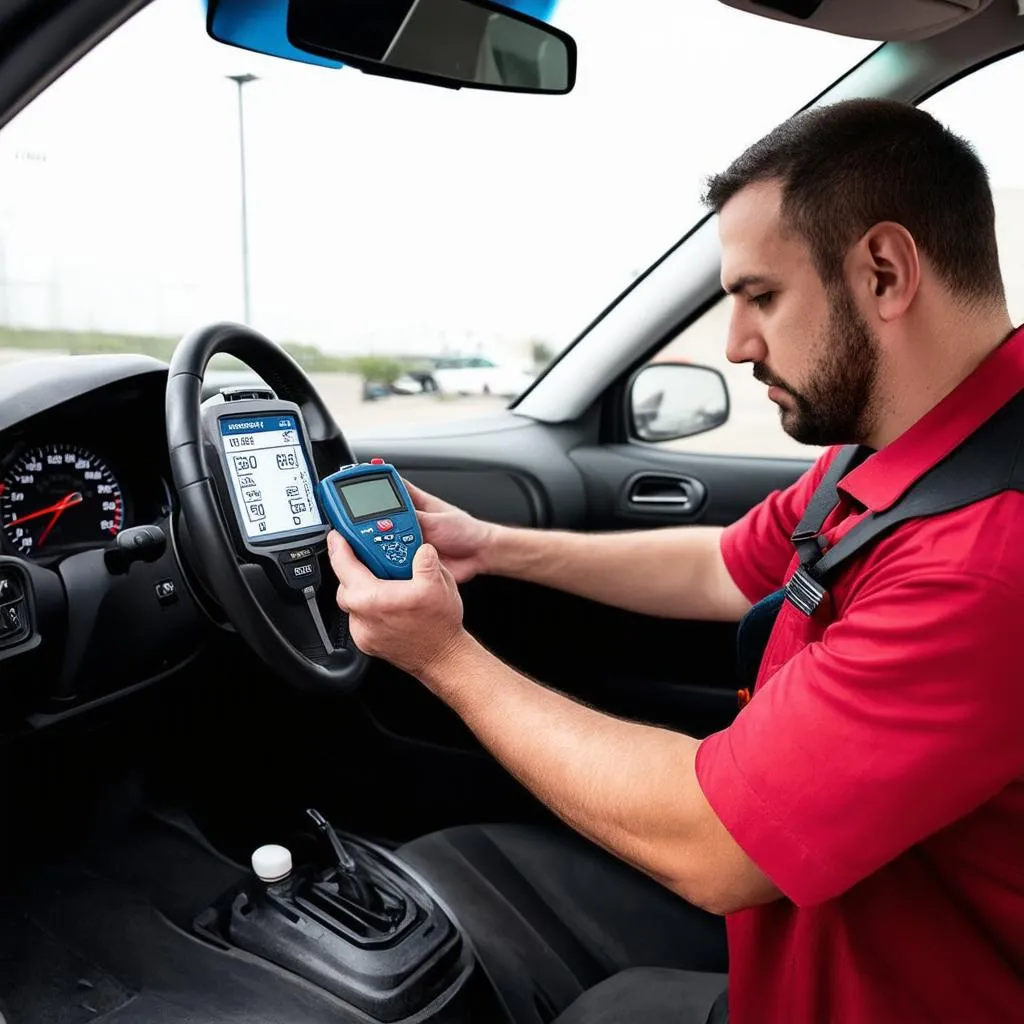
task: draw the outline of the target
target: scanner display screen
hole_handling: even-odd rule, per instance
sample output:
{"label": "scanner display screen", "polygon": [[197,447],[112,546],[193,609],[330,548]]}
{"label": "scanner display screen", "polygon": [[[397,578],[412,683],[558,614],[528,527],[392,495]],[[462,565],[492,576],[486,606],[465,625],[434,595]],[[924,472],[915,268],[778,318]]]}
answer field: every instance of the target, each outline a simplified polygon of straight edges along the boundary
{"label": "scanner display screen", "polygon": [[405,506],[389,477],[385,476],[366,478],[336,484],[336,489],[351,519],[357,521],[404,510]]}
{"label": "scanner display screen", "polygon": [[313,478],[296,418],[290,414],[251,417],[225,417],[220,420],[221,438],[230,480],[240,514],[240,524],[249,540],[279,539],[293,533],[303,533],[323,524],[315,494]]}

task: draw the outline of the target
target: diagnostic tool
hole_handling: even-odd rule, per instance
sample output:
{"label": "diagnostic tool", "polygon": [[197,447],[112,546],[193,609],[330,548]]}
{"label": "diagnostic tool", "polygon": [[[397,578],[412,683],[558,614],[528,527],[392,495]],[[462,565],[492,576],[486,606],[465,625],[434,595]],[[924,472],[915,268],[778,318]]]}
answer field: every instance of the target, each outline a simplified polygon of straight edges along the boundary
{"label": "diagnostic tool", "polygon": [[324,520],[316,496],[317,477],[310,444],[298,405],[274,399],[212,402],[203,409],[206,444],[213,458],[209,459],[223,507],[233,512],[228,524],[239,550],[251,560],[266,565],[275,580],[290,591],[303,593],[320,585],[318,555],[324,550],[329,524]]}
{"label": "diagnostic tool", "polygon": [[406,488],[396,468],[382,459],[374,459],[370,462],[348,466],[324,478],[317,486],[321,504],[331,523],[346,540],[362,563],[380,579],[411,579],[413,558],[422,538],[415,510]]}

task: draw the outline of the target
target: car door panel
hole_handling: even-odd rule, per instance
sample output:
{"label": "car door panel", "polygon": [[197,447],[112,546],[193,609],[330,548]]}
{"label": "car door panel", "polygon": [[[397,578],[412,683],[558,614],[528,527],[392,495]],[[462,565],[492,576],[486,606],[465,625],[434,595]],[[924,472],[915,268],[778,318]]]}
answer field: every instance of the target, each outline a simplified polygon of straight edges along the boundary
{"label": "car door panel", "polygon": [[[579,446],[569,456],[586,481],[588,529],[639,529],[696,523],[724,526],[734,522],[769,492],[792,484],[809,466],[811,461],[707,455],[676,451],[652,445],[623,444]],[[638,502],[632,499],[639,483],[642,496],[667,496],[673,482],[683,482],[679,496],[691,498],[689,502]],[[648,481],[652,482],[649,491],[642,486]]]}

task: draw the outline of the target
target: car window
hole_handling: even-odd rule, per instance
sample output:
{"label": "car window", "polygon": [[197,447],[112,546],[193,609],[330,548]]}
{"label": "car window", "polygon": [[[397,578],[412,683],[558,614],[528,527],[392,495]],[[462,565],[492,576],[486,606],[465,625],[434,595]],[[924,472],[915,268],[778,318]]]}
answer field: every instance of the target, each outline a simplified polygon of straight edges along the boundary
{"label": "car window", "polygon": [[996,226],[1002,272],[1011,316],[1016,325],[1024,321],[1024,163],[1021,159],[1019,146],[1005,119],[1005,97],[1024,95],[1024,52],[1018,52],[977,70],[935,94],[920,106],[972,144],[989,172],[996,212]]}
{"label": "car window", "polygon": [[[1019,52],[978,70],[938,92],[920,105],[972,144],[989,171],[997,217],[997,233],[1001,264],[1011,316],[1015,324],[1024,323],[1024,161],[1020,160],[1018,140],[1002,116],[999,97],[1024,95],[1024,52]],[[765,397],[765,388],[753,379],[750,365],[734,366],[724,357],[729,311],[728,300],[722,300],[661,350],[653,361],[685,360],[714,367],[725,375],[730,394],[731,408],[728,422],[705,434],[659,444],[665,447],[686,451],[742,455],[815,457],[822,449],[796,443],[782,430],[777,407]]]}
{"label": "car window", "polygon": [[[0,132],[0,349],[8,359],[28,351],[147,350],[166,357],[177,338],[205,322],[240,319],[283,344],[310,370],[347,431],[472,416],[502,408],[619,293],[698,217],[700,182],[728,154],[795,109],[875,48],[872,42],[828,36],[742,14],[723,5],[634,0],[627,7],[584,0],[561,0],[554,20],[579,40],[579,85],[568,96],[552,98],[437,89],[265,58],[208,40],[194,0],[154,0],[87,55]],[[240,139],[245,138],[247,256],[242,257]],[[463,375],[457,385],[442,376],[457,365]],[[759,81],[757,103],[749,103],[748,81]],[[726,64],[743,67],[744,75],[721,75]],[[256,75],[243,86],[228,77]]]}

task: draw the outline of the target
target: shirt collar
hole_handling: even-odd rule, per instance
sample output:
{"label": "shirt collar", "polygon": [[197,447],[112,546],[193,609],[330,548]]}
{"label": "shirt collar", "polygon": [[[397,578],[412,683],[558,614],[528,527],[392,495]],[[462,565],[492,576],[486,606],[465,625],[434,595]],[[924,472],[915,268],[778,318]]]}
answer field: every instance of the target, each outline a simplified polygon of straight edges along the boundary
{"label": "shirt collar", "polygon": [[1024,387],[1024,325],[1016,330],[952,391],[901,435],[868,458],[844,477],[839,486],[847,495],[873,512],[881,512],[891,507],[917,480],[949,454]]}

